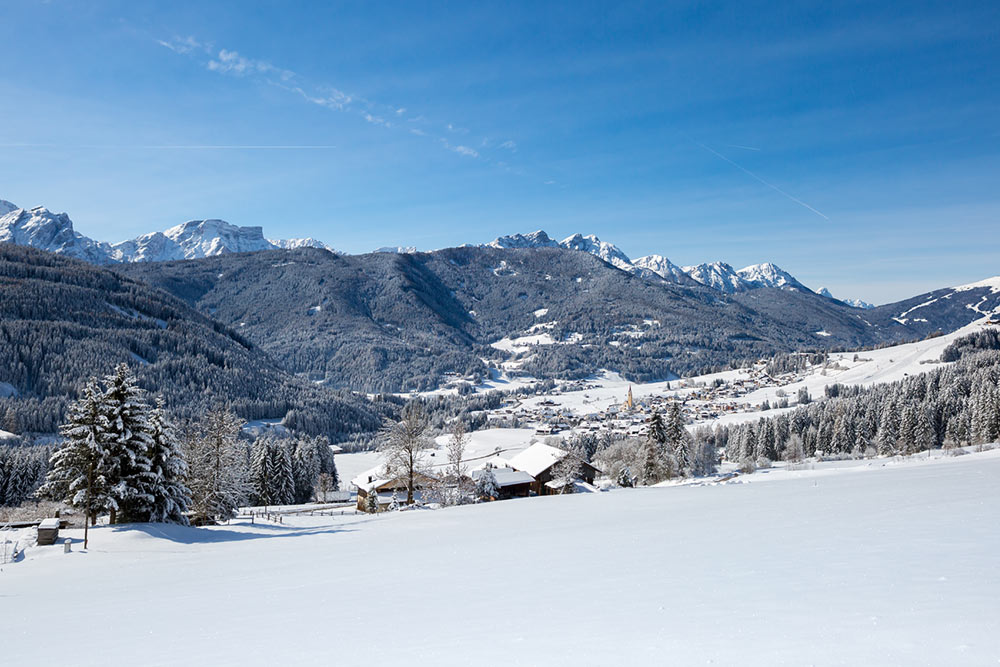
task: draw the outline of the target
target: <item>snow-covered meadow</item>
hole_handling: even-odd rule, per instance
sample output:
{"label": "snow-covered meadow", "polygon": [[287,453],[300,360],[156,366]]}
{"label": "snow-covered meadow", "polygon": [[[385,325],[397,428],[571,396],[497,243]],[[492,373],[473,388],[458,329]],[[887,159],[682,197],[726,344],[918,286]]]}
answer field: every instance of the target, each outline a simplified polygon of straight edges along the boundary
{"label": "snow-covered meadow", "polygon": [[1000,550],[1000,450],[961,456],[824,463],[797,470],[769,469],[725,483],[621,490],[597,494],[553,496],[435,510],[332,517],[288,516],[283,525],[241,523],[204,529],[154,525],[95,529],[89,552],[82,552],[78,531],[65,531],[77,542],[69,555],[59,546],[34,548],[0,572],[0,615],[6,664],[32,664],[56,659],[74,664],[457,664],[851,664],[995,665],[1000,658],[1000,577],[996,577],[996,555]]}

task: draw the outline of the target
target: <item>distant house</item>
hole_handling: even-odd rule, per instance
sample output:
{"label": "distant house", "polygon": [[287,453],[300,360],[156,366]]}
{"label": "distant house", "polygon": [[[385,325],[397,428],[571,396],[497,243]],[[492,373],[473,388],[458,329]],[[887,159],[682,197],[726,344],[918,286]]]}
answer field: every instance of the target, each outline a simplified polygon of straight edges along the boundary
{"label": "distant house", "polygon": [[[494,474],[499,490],[499,496],[494,500],[500,500],[518,497],[525,497],[529,496],[536,481],[532,476],[527,473],[508,467],[501,467],[497,468],[487,468]],[[472,478],[475,482],[486,473],[487,467],[470,472]]]}
{"label": "distant house", "polygon": [[[554,447],[540,443],[535,443],[509,460],[511,468],[527,473],[535,480],[531,487],[531,491],[539,495],[544,495],[556,492],[553,488],[546,485],[553,480],[552,469],[566,456],[571,456],[570,452]],[[580,461],[583,480],[591,485],[600,471],[587,462]]]}
{"label": "distant house", "polygon": [[[357,488],[357,509],[361,511],[368,511],[368,496],[373,493],[377,495],[380,511],[388,508],[391,503],[394,493],[399,504],[405,504],[407,495],[407,481],[405,477],[387,477],[383,465],[362,473],[354,478],[351,483]],[[422,498],[422,490],[437,481],[432,477],[417,473],[415,483],[414,502],[419,502]]]}

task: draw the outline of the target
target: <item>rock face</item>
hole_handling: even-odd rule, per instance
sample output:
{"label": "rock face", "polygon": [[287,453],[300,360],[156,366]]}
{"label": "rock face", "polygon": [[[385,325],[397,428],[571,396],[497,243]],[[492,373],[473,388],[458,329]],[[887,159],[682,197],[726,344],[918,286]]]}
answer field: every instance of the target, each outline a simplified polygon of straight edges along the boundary
{"label": "rock face", "polygon": [[1,201],[0,211],[7,211],[0,218],[0,243],[11,243],[23,246],[29,246],[80,259],[96,264],[104,264],[109,262],[110,245],[92,240],[74,231],[71,219],[64,213],[56,214],[43,207],[36,207],[29,210],[18,208],[9,202]]}

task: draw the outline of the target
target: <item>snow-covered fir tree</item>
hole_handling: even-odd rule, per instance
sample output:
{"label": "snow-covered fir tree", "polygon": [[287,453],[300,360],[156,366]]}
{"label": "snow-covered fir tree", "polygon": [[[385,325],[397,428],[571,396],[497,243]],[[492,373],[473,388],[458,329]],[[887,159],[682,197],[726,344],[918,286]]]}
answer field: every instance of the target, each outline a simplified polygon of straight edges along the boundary
{"label": "snow-covered fir tree", "polygon": [[378,492],[374,487],[367,492],[365,508],[368,513],[376,513],[379,511]]}
{"label": "snow-covered fir tree", "polygon": [[309,502],[313,497],[316,484],[321,471],[321,464],[319,448],[323,447],[330,448],[313,438],[306,437],[296,440],[292,457],[293,479],[293,502],[299,504]]}
{"label": "snow-covered fir tree", "polygon": [[127,364],[118,365],[113,373],[105,377],[105,390],[102,397],[103,409],[107,417],[107,454],[105,474],[111,483],[115,504],[109,510],[111,523],[118,523],[120,511],[122,521],[147,521],[150,516],[157,482],[149,456],[151,444],[150,407]]}
{"label": "snow-covered fir tree", "polygon": [[187,473],[187,464],[178,438],[173,425],[165,411],[162,397],[159,397],[149,419],[150,431],[150,444],[148,453],[154,478],[150,491],[153,497],[148,516],[148,521],[188,524],[186,513],[191,502],[191,493],[185,484]]}
{"label": "snow-covered fir tree", "polygon": [[274,474],[271,468],[272,457],[270,452],[272,439],[268,436],[261,436],[256,439],[251,446],[250,465],[248,479],[252,494],[252,501],[255,505],[264,506],[276,504],[273,499],[272,488],[272,479]]}
{"label": "snow-covered fir tree", "polygon": [[487,501],[492,500],[498,497],[500,492],[499,485],[491,467],[484,468],[476,478],[475,491],[476,498],[481,501]]}
{"label": "snow-covered fir tree", "polygon": [[117,501],[113,491],[113,485],[106,475],[109,455],[107,448],[109,437],[108,421],[102,399],[103,391],[97,379],[92,377],[85,386],[82,397],[70,405],[66,422],[59,430],[65,441],[52,455],[46,482],[40,491],[42,495],[61,500],[84,511],[86,524],[94,524],[98,513],[117,507]]}

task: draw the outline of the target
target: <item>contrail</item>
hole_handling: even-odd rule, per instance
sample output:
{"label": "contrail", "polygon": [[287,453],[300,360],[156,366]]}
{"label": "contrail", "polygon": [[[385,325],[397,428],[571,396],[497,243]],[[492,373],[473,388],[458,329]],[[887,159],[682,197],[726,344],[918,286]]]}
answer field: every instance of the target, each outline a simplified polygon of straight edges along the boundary
{"label": "contrail", "polygon": [[821,217],[829,221],[829,217],[801,200],[788,193],[757,175],[729,158],[706,145],[688,136],[688,139],[697,145],[716,156],[742,171],[762,184],[772,189],[787,198]]}
{"label": "contrail", "polygon": [[748,146],[740,145],[726,144],[725,146],[749,151],[760,152],[761,150],[760,148]]}

